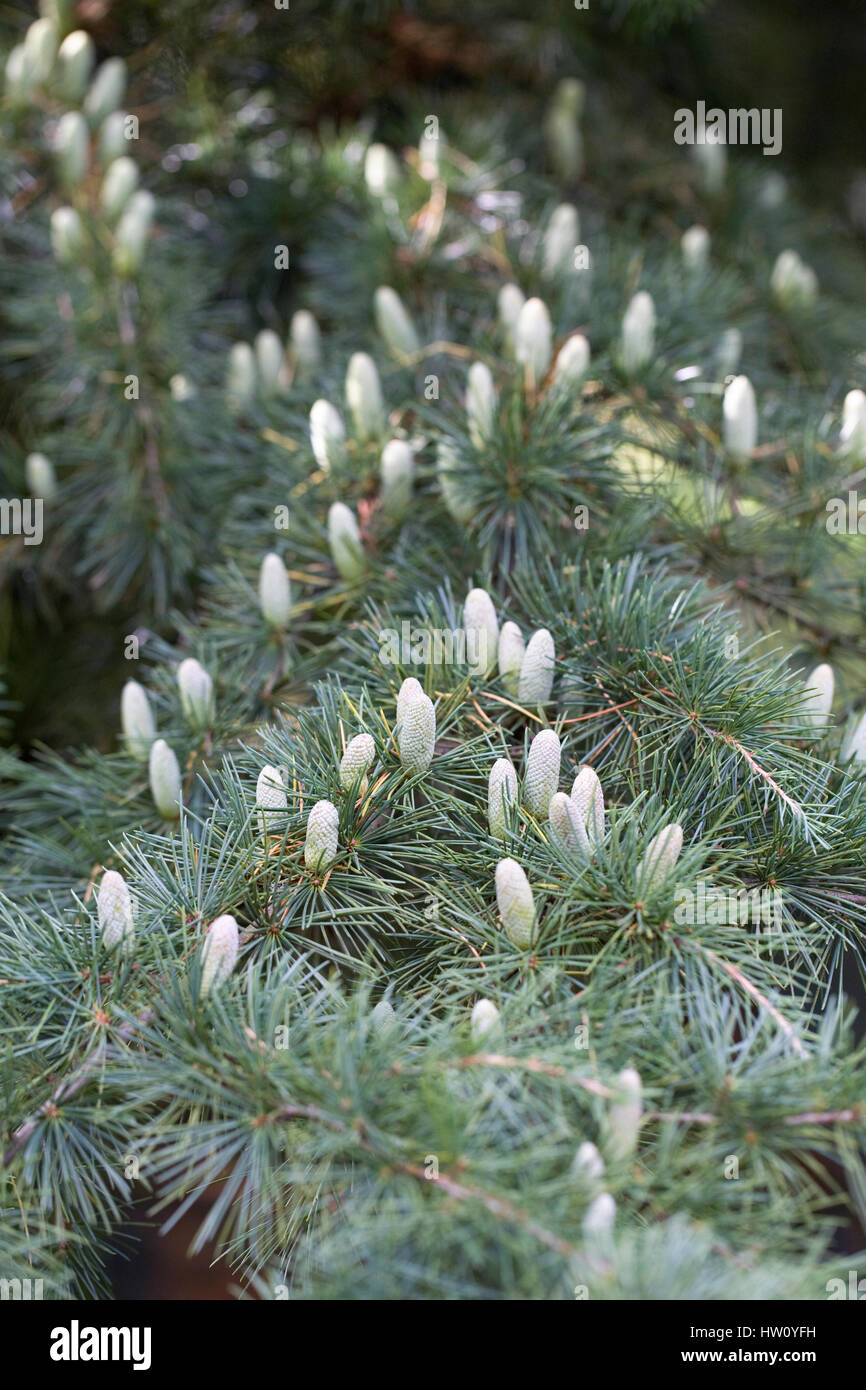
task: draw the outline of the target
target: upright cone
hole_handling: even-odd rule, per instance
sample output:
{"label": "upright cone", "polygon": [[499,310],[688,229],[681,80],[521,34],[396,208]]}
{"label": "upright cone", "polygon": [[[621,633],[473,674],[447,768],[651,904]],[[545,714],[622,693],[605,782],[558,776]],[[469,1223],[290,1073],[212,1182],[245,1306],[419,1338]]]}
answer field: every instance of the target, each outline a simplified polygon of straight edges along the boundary
{"label": "upright cone", "polygon": [[223,914],[211,924],[202,946],[201,953],[202,967],[200,989],[200,996],[203,1000],[214,990],[220,988],[230,976],[236,964],[239,948],[239,934],[237,922],[231,914]]}
{"label": "upright cone", "polygon": [[433,703],[425,693],[413,693],[406,699],[399,727],[398,742],[402,763],[407,772],[414,775],[423,774],[429,769],[434,755],[436,736],[436,717]]}
{"label": "upright cone", "polygon": [[463,625],[466,637],[466,662],[476,674],[485,675],[495,667],[498,652],[499,630],[495,607],[489,593],[481,588],[474,588],[468,593],[463,610]]}
{"label": "upright cone", "polygon": [[272,551],[264,557],[260,568],[258,589],[261,612],[267,624],[280,632],[288,627],[291,609],[291,597],[289,576],[281,557]]}
{"label": "upright cone", "polygon": [[555,653],[552,636],[545,628],[534,633],[527,646],[521,665],[518,683],[518,703],[535,708],[540,705],[546,705],[550,699],[553,685]]}
{"label": "upright cone", "polygon": [[372,736],[366,733],[360,733],[351,739],[347,745],[340,762],[339,777],[341,788],[345,791],[350,791],[364,779],[375,758],[375,744]]}
{"label": "upright cone", "polygon": [[552,798],[557,791],[561,760],[561,745],[557,734],[551,729],[543,729],[531,740],[524,777],[523,792],[523,802],[529,812],[539,820],[546,820]]}
{"label": "upright cone", "polygon": [[97,895],[97,908],[99,925],[102,931],[102,944],[105,949],[112,950],[122,944],[125,950],[131,949],[134,937],[134,928],[132,902],[127,884],[121,874],[113,870],[107,870],[103,875]]}
{"label": "upright cone", "polygon": [[524,870],[513,858],[508,857],[499,861],[496,867],[495,880],[497,903],[505,932],[511,942],[519,949],[528,949],[532,943],[536,919],[534,897]]}
{"label": "upright cone", "polygon": [[488,823],[491,836],[499,840],[504,839],[508,822],[509,808],[518,805],[518,781],[516,771],[508,758],[503,757],[496,760],[490,771],[488,782]]}
{"label": "upright cone", "polygon": [[683,832],[680,825],[672,823],[662,828],[650,842],[641,865],[638,876],[638,891],[645,895],[658,888],[670,874],[678,861],[683,842]]}
{"label": "upright cone", "polygon": [[329,800],[319,800],[311,809],[308,817],[305,838],[305,865],[308,870],[317,874],[322,874],[327,870],[336,858],[338,853],[338,835],[339,815],[335,806]]}

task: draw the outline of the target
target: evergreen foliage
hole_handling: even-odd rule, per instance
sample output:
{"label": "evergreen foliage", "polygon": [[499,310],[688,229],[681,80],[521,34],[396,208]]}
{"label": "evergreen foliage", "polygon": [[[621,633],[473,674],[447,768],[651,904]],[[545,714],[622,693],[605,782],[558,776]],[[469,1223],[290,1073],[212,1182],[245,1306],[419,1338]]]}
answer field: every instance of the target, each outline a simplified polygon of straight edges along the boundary
{"label": "evergreen foliage", "polygon": [[[245,6],[143,5],[116,20],[129,68],[89,73],[84,42],[52,52],[74,25],[65,5],[47,5],[50,33],[8,35],[2,154],[3,493],[44,498],[44,543],[0,537],[7,681],[0,707],[0,1080],[3,1164],[0,1276],[44,1276],[48,1297],[110,1295],[109,1263],[133,1197],[168,1227],[207,1192],[195,1246],[226,1262],[246,1294],[314,1299],[499,1298],[825,1299],[827,1280],[849,1268],[866,1215],[866,1048],[853,1001],[866,943],[866,790],[862,728],[866,671],[862,538],[828,525],[828,504],[862,482],[866,431],[849,393],[864,386],[862,254],[747,151],[729,149],[722,177],[669,142],[647,149],[602,79],[577,89],[561,46],[552,85],[515,12],[489,42],[532,79],[507,111],[477,83],[441,91],[430,81],[382,102],[375,58],[402,9],[352,0],[319,19],[274,12],[244,34]],[[99,622],[111,696],[86,720],[65,716],[64,655]],[[331,122],[319,44],[346,65],[355,24],[374,45],[351,102]],[[621,23],[632,40],[701,10],[701,4],[604,5],[599,42]],[[48,744],[20,739],[19,704],[48,679],[24,655],[37,638],[53,650]],[[159,72],[146,44],[160,34],[192,68]],[[272,87],[260,74],[278,32],[284,73],[301,78]],[[112,117],[139,113],[137,140]]]}

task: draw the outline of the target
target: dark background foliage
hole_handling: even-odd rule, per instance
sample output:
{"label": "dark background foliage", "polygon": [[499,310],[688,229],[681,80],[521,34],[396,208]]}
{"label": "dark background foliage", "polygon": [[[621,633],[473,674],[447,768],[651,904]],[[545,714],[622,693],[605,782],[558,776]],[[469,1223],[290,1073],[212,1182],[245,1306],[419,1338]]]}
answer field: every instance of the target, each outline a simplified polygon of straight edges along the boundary
{"label": "dark background foliage", "polygon": [[[159,198],[184,200],[191,239],[209,266],[215,298],[227,304],[226,333],[240,337],[265,324],[282,325],[307,292],[306,271],[321,266],[316,230],[334,190],[315,180],[256,180],[246,159],[253,138],[301,144],[360,119],[371,124],[376,137],[400,144],[428,110],[457,109],[508,134],[507,155],[517,158],[536,141],[545,98],[560,75],[580,73],[597,95],[586,121],[591,166],[600,172],[626,155],[646,168],[646,190],[657,198],[672,157],[672,111],[681,104],[782,107],[784,114],[784,153],[773,165],[799,177],[806,199],[861,239],[866,229],[866,163],[861,146],[866,117],[866,31],[858,3],[709,3],[699,0],[593,3],[584,11],[557,0],[531,6],[509,3],[399,5],[392,3],[249,5],[233,0],[207,7],[193,1],[128,5],[88,0],[74,7],[73,23],[85,24],[102,51],[126,57],[131,73],[130,109],[143,116],[140,158],[152,167],[148,181]],[[81,611],[74,592],[55,592],[51,604],[24,570],[5,591],[0,613],[0,656],[19,710],[15,730],[22,743],[100,741],[104,708],[116,699],[116,681],[102,681],[115,636]],[[0,432],[27,433],[13,382],[0,386]],[[640,187],[626,177],[608,184],[609,212],[632,217]],[[274,271],[271,248],[277,238],[292,244],[296,268],[290,278]],[[11,39],[32,16],[32,7],[5,5],[0,20]],[[62,666],[67,691],[61,726],[50,695],[57,666]],[[205,153],[189,158],[191,145]]]}

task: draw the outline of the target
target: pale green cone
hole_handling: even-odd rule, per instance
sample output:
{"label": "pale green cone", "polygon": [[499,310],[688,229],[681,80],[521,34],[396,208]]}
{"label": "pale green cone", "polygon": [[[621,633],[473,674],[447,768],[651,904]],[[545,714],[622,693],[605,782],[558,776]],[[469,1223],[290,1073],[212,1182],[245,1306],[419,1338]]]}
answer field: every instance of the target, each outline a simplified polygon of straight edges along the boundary
{"label": "pale green cone", "polygon": [[33,86],[44,86],[52,72],[58,52],[58,29],[51,19],[43,17],[33,22],[26,31],[23,42],[24,58]]}
{"label": "pale green cone", "polygon": [[376,197],[383,198],[394,192],[401,182],[401,168],[396,158],[388,147],[380,143],[374,143],[369,146],[365,154],[364,175],[368,190]]}
{"label": "pale green cone", "polygon": [[807,698],[804,702],[804,714],[814,734],[819,737],[825,732],[829,724],[834,695],[835,681],[832,667],[826,663],[822,663],[811,671],[804,683]]}
{"label": "pale green cone", "polygon": [[287,795],[279,769],[271,765],[265,765],[258,774],[256,789],[256,805],[259,812],[259,820],[264,833],[279,833],[284,826],[288,807]]}
{"label": "pale green cone", "polygon": [[69,207],[59,207],[52,212],[50,222],[50,231],[52,250],[58,265],[67,266],[78,263],[82,260],[87,242],[83,224],[77,211]]}
{"label": "pale green cone", "polygon": [[202,964],[200,990],[200,998],[204,999],[212,990],[220,988],[231,975],[237,961],[239,946],[239,932],[236,920],[231,914],[225,914],[218,917],[211,925],[202,944],[201,951]]}
{"label": "pale green cone", "polygon": [[627,375],[632,376],[636,375],[646,368],[653,359],[654,353],[656,313],[654,303],[651,296],[646,291],[639,291],[632,298],[624,314],[622,326],[622,360],[624,369]]}
{"label": "pale green cone", "polygon": [[396,1023],[396,1013],[388,1000],[380,1000],[371,1012],[370,1020],[372,1029],[375,1034],[381,1036],[386,1035],[392,1030]]}
{"label": "pale green cone", "polygon": [[508,620],[501,629],[498,645],[498,666],[500,678],[507,693],[513,697],[517,697],[521,670],[525,652],[525,645],[521,631],[517,624]]}
{"label": "pale green cone", "polygon": [[525,368],[532,386],[537,388],[545,376],[550,365],[552,353],[552,327],[548,308],[540,298],[533,298],[526,301],[520,312],[515,329],[515,357]]}
{"label": "pale green cone", "polygon": [[95,61],[95,52],[93,43],[89,35],[83,30],[77,30],[68,34],[61,43],[57,54],[56,81],[58,95],[65,101],[76,103],[81,100],[87,88]]}
{"label": "pale green cone", "polygon": [[362,733],[353,737],[347,745],[340,762],[339,773],[340,786],[345,791],[349,791],[363,780],[372,764],[375,756],[375,744],[371,735]]}
{"label": "pale green cone", "polygon": [[229,408],[234,411],[240,410],[254,398],[257,384],[257,373],[254,353],[252,348],[247,342],[237,342],[230,349],[226,381],[226,392]]}
{"label": "pale green cone", "polygon": [[722,381],[736,372],[742,356],[742,334],[738,328],[729,328],[722,333],[716,349],[715,360],[715,375],[717,380]]}
{"label": "pale green cone", "polygon": [[599,778],[591,766],[582,767],[575,778],[570,795],[578,809],[591,846],[595,847],[604,838],[605,828],[605,808],[603,792]]}
{"label": "pale green cone", "polygon": [[282,391],[284,384],[284,348],[279,336],[271,329],[261,329],[255,338],[254,347],[259,385],[263,397],[267,399],[274,397]]}
{"label": "pale green cone", "polygon": [[605,1168],[603,1158],[596,1145],[590,1141],[584,1141],[579,1145],[572,1164],[571,1172],[573,1176],[588,1182],[597,1182],[604,1176]]}
{"label": "pale green cone", "polygon": [[646,851],[638,873],[638,891],[645,894],[659,887],[672,872],[679,858],[683,842],[683,832],[680,824],[672,823],[663,827],[651,841]]}
{"label": "pale green cone", "polygon": [[434,754],[436,735],[436,715],[432,701],[423,693],[411,695],[406,701],[399,727],[398,741],[401,758],[406,771],[414,775],[425,773],[430,767]]}
{"label": "pale green cone", "polygon": [[398,726],[402,723],[408,704],[416,698],[426,692],[415,677],[407,677],[402,683],[396,699],[396,722]]}
{"label": "pale green cone", "polygon": [[616,1214],[616,1205],[613,1197],[608,1192],[601,1192],[589,1205],[582,1221],[582,1232],[584,1239],[590,1246],[608,1243],[613,1233]]}
{"label": "pale green cone", "polygon": [[497,303],[499,321],[502,326],[506,345],[510,353],[514,353],[517,325],[521,311],[526,301],[523,293],[516,284],[507,284],[502,286],[498,294]]}
{"label": "pale green cone", "polygon": [[83,102],[84,111],[93,127],[100,125],[110,113],[118,109],[122,104],[126,89],[127,77],[126,65],[121,58],[113,57],[103,62],[98,69]]}
{"label": "pale green cone", "polygon": [[130,198],[117,224],[113,257],[113,267],[121,277],[128,278],[137,273],[142,264],[156,207],[154,198],[147,190],[139,189]]}
{"label": "pale green cone", "polygon": [[550,699],[553,684],[555,655],[553,639],[549,631],[544,628],[534,633],[527,646],[522,660],[518,682],[518,701],[533,708],[547,704]]}
{"label": "pale green cone", "polygon": [[398,518],[406,514],[411,504],[415,464],[413,452],[404,440],[394,439],[387,443],[382,454],[380,466],[382,507],[389,517]]}
{"label": "pale green cone", "polygon": [[183,403],[195,399],[198,394],[198,388],[183,373],[174,373],[169,380],[169,389],[173,400],[179,403]]}
{"label": "pale green cone", "polygon": [[561,745],[557,734],[551,729],[543,729],[533,738],[529,749],[523,781],[523,802],[529,812],[541,821],[547,819],[550,803],[557,790],[561,763]]}
{"label": "pale green cone", "polygon": [[360,578],[366,570],[366,558],[361,542],[359,527],[355,515],[347,505],[341,502],[335,502],[330,506],[328,518],[328,532],[330,549],[334,565],[344,580],[352,582]]}
{"label": "pale green cone", "polygon": [[402,300],[395,290],[388,286],[380,286],[376,291],[374,297],[374,315],[379,332],[394,355],[399,358],[410,357],[420,351],[420,341],[415,326]]}
{"label": "pale green cone", "polygon": [[134,160],[125,154],[112,162],[106,171],[100,190],[100,202],[102,211],[107,221],[113,224],[120,216],[136,188],[139,180],[139,172]]}
{"label": "pale green cone", "polygon": [[89,159],[89,131],[86,121],[79,111],[66,112],[58,121],[54,137],[54,147],[60,178],[63,184],[72,187],[78,186],[86,176]]}
{"label": "pale green cone", "polygon": [[291,593],[289,576],[281,557],[274,552],[270,552],[264,558],[260,568],[258,590],[260,608],[266,623],[275,630],[282,631],[288,627],[291,613]]}
{"label": "pale green cone", "polygon": [[467,376],[466,406],[468,429],[473,443],[479,450],[492,435],[497,405],[497,394],[492,375],[489,368],[483,362],[473,362]]}
{"label": "pale green cone", "polygon": [[177,682],[182,711],[189,725],[195,729],[203,729],[209,727],[214,717],[214,695],[212,678],[196,658],[186,658],[179,665],[177,671]]}
{"label": "pale green cone", "polygon": [[429,182],[433,182],[439,177],[440,163],[439,157],[440,145],[445,145],[445,139],[441,132],[437,135],[423,135],[418,144],[418,165],[420,176]]}
{"label": "pale green cone", "polygon": [[818,291],[818,282],[814,270],[804,262],[796,251],[788,249],[781,252],[777,258],[770,279],[771,292],[777,304],[785,310],[808,307],[816,299]]}
{"label": "pale green cone", "polygon": [[551,840],[562,853],[578,856],[583,859],[590,858],[591,848],[584,823],[574,802],[564,792],[556,792],[551,798],[548,809],[549,831]]}
{"label": "pale green cone", "polygon": [[566,111],[577,119],[583,115],[586,95],[585,85],[579,78],[563,78],[558,82],[554,92],[551,105],[561,110]]}
{"label": "pale green cone", "polygon": [[854,462],[866,462],[866,394],[861,390],[852,390],[846,394],[843,404],[843,416],[840,437],[840,446],[844,454]]}
{"label": "pale green cone", "polygon": [[497,662],[499,631],[495,607],[489,593],[481,588],[474,588],[468,593],[463,610],[463,625],[466,636],[466,661],[475,674],[486,675],[493,669]]}
{"label": "pale green cone", "polygon": [[375,363],[368,353],[358,352],[353,354],[348,364],[345,387],[347,403],[354,422],[355,431],[359,439],[365,442],[381,438],[386,429],[386,416],[379,375]]}
{"label": "pale green cone", "polygon": [[127,884],[121,874],[113,870],[106,870],[102,877],[97,895],[97,909],[99,926],[102,932],[102,946],[110,951],[122,944],[125,951],[131,950],[134,939],[134,928],[132,902]]}
{"label": "pale green cone", "polygon": [[580,177],[584,163],[584,149],[580,121],[585,99],[585,85],[577,79],[564,79],[558,83],[546,115],[544,125],[549,152],[556,173],[564,183],[570,184]]}
{"label": "pale green cone", "polygon": [[748,377],[741,375],[734,378],[726,387],[723,399],[723,440],[726,451],[734,460],[745,461],[756,446],[758,435],[758,417],[754,390]]}
{"label": "pale green cone", "polygon": [[341,415],[332,404],[322,398],[313,403],[310,413],[310,437],[312,450],[317,463],[323,472],[327,473],[339,466],[345,456],[346,429]]}
{"label": "pale green cone", "polygon": [[567,339],[558,353],[554,364],[553,379],[554,384],[562,388],[575,387],[586,377],[590,363],[590,348],[587,340],[583,334],[575,334]]}
{"label": "pale green cone", "polygon": [[128,680],[124,686],[121,697],[121,722],[124,739],[128,753],[138,761],[144,761],[148,758],[151,747],[156,737],[156,726],[147,695],[143,687],[134,680]]}
{"label": "pale green cone", "polygon": [[517,805],[519,797],[517,773],[508,758],[503,757],[496,760],[491,769],[488,781],[488,823],[491,836],[499,840],[504,838],[508,822],[508,807]]}
{"label": "pale green cone", "polygon": [[437,475],[443,499],[448,510],[454,519],[462,525],[468,525],[474,519],[475,511],[473,504],[467,495],[463,472],[460,468],[460,461],[453,447],[446,441],[439,441],[437,447]]}
{"label": "pale green cone", "polygon": [[561,204],[554,211],[545,230],[542,247],[542,274],[546,279],[554,280],[573,268],[574,260],[574,252],[580,241],[580,224],[577,210],[572,204]]}
{"label": "pale green cone", "polygon": [[59,33],[66,33],[71,24],[76,4],[75,0],[38,0],[38,8],[40,16],[50,20],[55,26]]}
{"label": "pale green cone", "polygon": [[102,123],[100,128],[98,145],[100,161],[105,167],[115,159],[123,156],[128,153],[130,142],[127,138],[127,114],[121,111],[114,111],[109,114]]}
{"label": "pale green cone", "polygon": [[512,944],[519,949],[528,949],[532,941],[535,925],[535,906],[532,891],[524,870],[513,858],[503,858],[496,866],[495,879],[497,903],[505,932]]}
{"label": "pale green cone", "polygon": [[609,1145],[612,1156],[623,1161],[632,1155],[636,1147],[642,1111],[642,1085],[639,1073],[632,1068],[626,1068],[619,1073],[617,1080],[617,1099],[611,1101],[608,1112]]}
{"label": "pale green cone", "polygon": [[691,274],[696,274],[705,270],[708,264],[711,240],[707,229],[699,225],[694,225],[685,231],[681,238],[681,251],[684,268]]}
{"label": "pale green cone", "polygon": [[338,834],[339,816],[336,808],[329,800],[321,800],[312,807],[307,820],[304,855],[306,868],[313,873],[324,873],[336,859],[338,852]]}
{"label": "pale green cone", "polygon": [[179,819],[181,803],[181,776],[178,761],[173,751],[163,739],[157,739],[151,746],[149,757],[149,781],[154,803],[159,814],[169,821]]}
{"label": "pale green cone", "polygon": [[546,117],[545,126],[548,143],[553,163],[558,175],[567,183],[573,182],[582,172],[584,160],[584,149],[582,132],[578,121],[572,113],[560,107],[553,107]]}
{"label": "pale green cone", "polygon": [[781,207],[788,197],[788,184],[784,175],[774,171],[770,171],[763,175],[758,200],[761,207],[768,210],[775,210]]}
{"label": "pale green cone", "polygon": [[704,192],[714,197],[721,193],[726,182],[727,162],[727,148],[724,143],[707,143],[691,146],[691,153],[698,166],[700,179]]}
{"label": "pale green cone", "polygon": [[846,739],[841,752],[841,761],[846,762],[852,759],[859,763],[866,762],[866,714],[862,714],[850,736]]}
{"label": "pale green cone", "polygon": [[301,309],[295,312],[290,323],[289,336],[289,350],[298,377],[306,377],[315,372],[321,361],[321,333],[316,319],[309,311]]}
{"label": "pale green cone", "polygon": [[483,998],[476,1001],[471,1013],[470,1026],[474,1039],[479,1040],[490,1034],[498,1032],[501,1025],[501,1017],[498,1009],[491,1000]]}
{"label": "pale green cone", "polygon": [[32,453],[27,456],[25,463],[25,472],[28,491],[32,497],[50,501],[56,494],[57,489],[56,478],[53,466],[49,460],[41,453]]}
{"label": "pale green cone", "polygon": [[12,47],[7,56],[4,72],[4,95],[11,108],[20,108],[28,104],[31,98],[35,84],[29,63],[26,58],[24,43]]}

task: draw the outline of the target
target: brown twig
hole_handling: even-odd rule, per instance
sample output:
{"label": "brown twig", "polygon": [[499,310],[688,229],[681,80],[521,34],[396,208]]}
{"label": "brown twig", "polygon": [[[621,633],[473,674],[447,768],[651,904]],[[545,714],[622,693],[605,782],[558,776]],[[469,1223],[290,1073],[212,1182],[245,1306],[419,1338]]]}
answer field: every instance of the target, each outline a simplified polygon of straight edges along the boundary
{"label": "brown twig", "polygon": [[796,816],[804,817],[803,808],[788,795],[768,772],[758,764],[753,755],[741,744],[731,734],[712,729],[705,725],[700,726],[711,738],[720,740],[733,748],[741,755],[756,774],[767,783]]}
{"label": "brown twig", "polygon": [[542,1244],[564,1256],[570,1256],[576,1253],[577,1247],[534,1221],[527,1213],[506,1199],[500,1198],[479,1188],[462,1184],[443,1173],[432,1179],[427,1170],[416,1165],[405,1163],[396,1165],[400,1171],[416,1178],[425,1180],[457,1200],[474,1200],[480,1202],[495,1218],[513,1222],[520,1226]]}
{"label": "brown twig", "polygon": [[[27,1143],[36,1129],[41,1119],[47,1116],[56,1117],[59,1107],[80,1092],[105,1059],[106,1044],[104,1040],[92,1055],[86,1058],[70,1076],[59,1082],[51,1096],[40,1106],[37,1112],[17,1129],[3,1156],[3,1166],[8,1167]],[[145,1026],[153,1016],[153,1010],[147,1009],[133,1022],[123,1026],[116,1031],[115,1038],[128,1040],[139,1027]]]}
{"label": "brown twig", "polygon": [[[466,1185],[443,1173],[433,1178],[428,1168],[398,1160],[389,1164],[394,1170],[430,1184],[458,1201],[479,1201],[495,1218],[513,1222],[521,1226],[541,1243],[560,1254],[568,1256],[576,1252],[575,1246],[536,1222],[523,1210],[507,1200],[478,1187]],[[279,1120],[305,1119],[322,1125],[338,1133],[350,1134],[354,1132],[361,1147],[367,1152],[375,1155],[376,1151],[370,1142],[364,1138],[358,1123],[351,1125],[313,1106],[301,1105],[287,1105],[279,1110],[273,1118]]]}
{"label": "brown twig", "polygon": [[861,1107],[856,1106],[842,1110],[818,1112],[807,1112],[793,1116],[785,1117],[784,1124],[791,1125],[811,1124],[826,1125],[840,1123],[852,1123],[863,1119],[863,1111]]}
{"label": "brown twig", "polygon": [[535,1057],[525,1058],[516,1058],[501,1054],[493,1054],[477,1053],[459,1060],[458,1065],[463,1067],[474,1066],[490,1066],[504,1068],[515,1068],[557,1078],[568,1078],[576,1085],[589,1092],[604,1098],[609,1098],[615,1095],[616,1091],[593,1079],[574,1075],[569,1069],[555,1064],[547,1063]]}
{"label": "brown twig", "polygon": [[788,1038],[797,1054],[803,1057],[809,1056],[808,1050],[797,1036],[792,1026],[784,1017],[744,974],[738,967],[722,959],[711,949],[705,946],[700,948],[711,961],[722,969],[768,1012]]}

